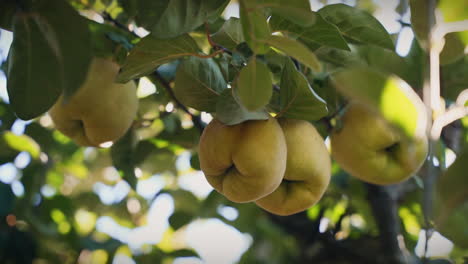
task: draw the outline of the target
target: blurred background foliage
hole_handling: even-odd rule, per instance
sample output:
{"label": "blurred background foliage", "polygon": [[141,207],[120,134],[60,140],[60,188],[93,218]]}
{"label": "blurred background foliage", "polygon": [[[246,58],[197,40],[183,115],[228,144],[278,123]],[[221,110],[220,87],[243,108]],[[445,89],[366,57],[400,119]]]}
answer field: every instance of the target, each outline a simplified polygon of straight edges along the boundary
{"label": "blurred background foliage", "polygon": [[[424,263],[420,257],[424,251],[423,215],[421,205],[421,179],[417,176],[402,184],[389,187],[382,203],[372,203],[374,188],[349,176],[334,162],[332,181],[323,199],[306,212],[288,217],[273,216],[250,204],[234,204],[212,190],[200,172],[196,150],[202,126],[211,120],[209,115],[190,109],[188,114],[175,103],[165,87],[174,81],[177,62],[162,65],[158,70],[161,78],[142,77],[138,82],[140,105],[137,122],[124,138],[109,148],[80,148],[54,128],[47,114],[28,122],[18,120],[10,108],[6,95],[5,76],[0,72],[0,204],[0,263],[66,263],[160,263],[164,264],[227,263],[257,264],[312,263],[385,263],[386,251],[379,242],[381,217],[378,211],[389,204],[397,206],[398,220],[392,224],[400,226],[399,240],[409,263]],[[119,26],[128,24],[138,36],[146,35],[143,10],[156,2],[145,1],[97,0],[68,0],[85,17],[100,22],[89,26],[97,36],[105,31],[106,38],[95,38],[95,50],[124,54],[133,44],[135,36],[123,33]],[[406,39],[408,55],[402,59],[413,64],[421,48],[408,35],[409,12],[408,1],[383,1],[361,0],[343,2],[371,12],[385,25],[397,44]],[[445,128],[438,152],[439,167],[448,166],[468,142],[468,117]],[[468,86],[467,73],[468,61],[466,54],[443,66],[442,92],[447,104],[452,103],[460,91]],[[430,259],[425,263],[466,263],[467,252],[438,234],[429,246]],[[308,76],[315,89],[329,104],[332,113],[334,95],[325,78]],[[0,33],[0,51],[3,70],[12,34],[2,29]],[[211,50],[203,26],[190,33],[202,50]],[[367,50],[367,64],[398,68],[398,62],[382,65],[377,51]],[[403,72],[404,78],[416,88],[422,85],[415,72]],[[209,23],[209,31],[217,32],[225,20],[221,17]],[[237,13],[238,3],[232,0],[225,12],[225,18]],[[311,1],[314,10],[335,1]],[[269,65],[273,73],[282,63]],[[330,59],[323,51],[321,59]],[[467,221],[459,226],[466,229]],[[215,61],[222,64],[222,56]]]}

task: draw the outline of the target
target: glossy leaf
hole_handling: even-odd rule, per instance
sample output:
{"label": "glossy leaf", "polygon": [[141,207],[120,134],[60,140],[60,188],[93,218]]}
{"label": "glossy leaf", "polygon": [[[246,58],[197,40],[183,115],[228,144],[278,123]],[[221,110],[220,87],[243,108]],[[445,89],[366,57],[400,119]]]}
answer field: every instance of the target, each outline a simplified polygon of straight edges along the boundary
{"label": "glossy leaf", "polygon": [[319,72],[323,69],[321,65],[315,54],[304,45],[296,40],[289,38],[280,36],[272,35],[265,41],[270,45],[282,51],[288,55],[294,58],[308,67],[312,68],[315,72]]}
{"label": "glossy leaf", "polygon": [[326,102],[316,94],[303,74],[296,70],[295,66],[291,60],[287,60],[283,69],[281,80],[280,95],[281,115],[285,117],[289,118],[313,121],[317,120],[327,115],[328,111]]}
{"label": "glossy leaf", "polygon": [[393,42],[388,33],[379,21],[370,14],[362,10],[343,4],[331,4],[333,5],[328,5],[319,10],[318,13],[327,21],[336,25],[344,36],[353,41],[360,43],[370,44],[393,50],[394,46]]}
{"label": "glossy leaf", "polygon": [[426,135],[427,116],[424,104],[419,97],[406,82],[394,75],[386,74],[377,71],[367,67],[353,67],[336,72],[331,75],[335,87],[343,94],[349,98],[362,103],[381,113],[383,117],[396,127],[398,127],[406,136],[420,138]]}
{"label": "glossy leaf", "polygon": [[241,104],[249,111],[255,111],[260,109],[265,106],[269,102],[272,95],[272,83],[271,74],[268,68],[265,64],[254,57],[252,57],[248,63],[240,72],[234,88]]}
{"label": "glossy leaf", "polygon": [[193,54],[198,53],[198,47],[195,41],[188,35],[184,35],[171,39],[157,39],[150,35],[141,40],[130,52],[124,64],[120,73],[117,77],[117,82],[125,83],[131,80],[148,74],[152,72],[161,65],[176,59]]}
{"label": "glossy leaf", "polygon": [[184,105],[195,108],[200,111],[213,112],[216,110],[216,101],[218,96],[223,90],[227,88],[227,84],[217,63],[212,59],[203,59],[195,57],[190,57],[182,62],[178,67],[176,75],[174,90],[176,96]]}
{"label": "glossy leaf", "polygon": [[244,38],[248,45],[254,52],[258,54],[262,54],[267,52],[269,48],[263,41],[267,39],[271,34],[269,26],[266,20],[266,18],[261,9],[255,9],[254,2],[247,0],[242,0],[239,2],[240,6],[240,18],[242,26]]}
{"label": "glossy leaf", "polygon": [[239,44],[244,41],[244,38],[242,30],[242,26],[239,18],[231,17],[225,22],[220,30],[211,36],[212,40],[216,43],[228,49],[233,49]]}
{"label": "glossy leaf", "polygon": [[261,110],[250,112],[236,101],[232,93],[232,89],[225,89],[221,94],[216,105],[216,118],[226,125],[233,125],[241,123],[248,120],[266,120],[269,118],[269,114],[265,110]]}
{"label": "glossy leaf", "polygon": [[315,50],[321,46],[333,47],[338,49],[349,50],[347,43],[339,30],[334,24],[328,22],[320,15],[316,12],[316,20],[312,25],[305,27],[298,26],[285,19],[278,16],[272,16],[269,21],[271,27],[273,31],[278,31],[284,34],[296,37],[310,49]]}

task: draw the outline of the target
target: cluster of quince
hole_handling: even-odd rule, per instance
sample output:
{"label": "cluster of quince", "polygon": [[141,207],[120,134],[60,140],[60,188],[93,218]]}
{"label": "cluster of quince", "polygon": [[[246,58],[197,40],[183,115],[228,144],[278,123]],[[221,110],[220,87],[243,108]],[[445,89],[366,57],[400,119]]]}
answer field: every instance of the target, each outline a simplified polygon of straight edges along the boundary
{"label": "cluster of quince", "polygon": [[[263,209],[278,215],[290,215],[307,209],[321,199],[330,181],[331,169],[330,155],[322,137],[311,123],[303,120],[270,117],[268,120],[250,120],[234,125],[226,125],[215,118],[205,129],[201,137],[199,147],[200,166],[210,184],[228,199],[238,203],[254,202]],[[343,128],[334,130],[330,135],[332,155],[344,170],[364,181],[376,184],[390,184],[400,182],[408,178],[418,170],[427,155],[427,138],[406,138],[376,112],[361,103],[351,102],[341,119]],[[74,95],[65,102],[63,97],[48,111],[55,124],[56,128],[80,145],[87,146],[96,146],[119,139],[128,130],[136,116],[138,105],[134,81],[123,84],[114,82],[120,66],[109,58],[94,58],[91,64],[86,81]]]}
{"label": "cluster of quince", "polygon": [[288,215],[302,211],[312,206],[321,198],[329,183],[331,171],[331,161],[323,139],[312,124],[304,120],[280,119],[271,117],[267,120],[251,120],[235,125],[227,126],[215,118],[205,129],[200,140],[199,150],[200,166],[210,184],[228,199],[234,202],[242,203],[254,201],[260,207],[272,213],[280,215]]}
{"label": "cluster of quince", "polygon": [[[323,139],[312,124],[307,121],[281,118],[277,120],[272,117],[267,120],[247,121],[237,125],[228,126],[215,119],[207,126],[201,138],[199,147],[200,165],[209,183],[229,200],[240,203],[253,202],[265,210],[278,215],[289,215],[306,210],[320,200],[326,190],[330,180],[331,170],[330,156]],[[367,182],[383,185],[396,183],[406,180],[420,168],[427,154],[427,138],[408,139],[404,137],[378,114],[363,104],[352,102],[342,117],[342,128],[331,133],[330,138],[333,158],[352,175]]]}

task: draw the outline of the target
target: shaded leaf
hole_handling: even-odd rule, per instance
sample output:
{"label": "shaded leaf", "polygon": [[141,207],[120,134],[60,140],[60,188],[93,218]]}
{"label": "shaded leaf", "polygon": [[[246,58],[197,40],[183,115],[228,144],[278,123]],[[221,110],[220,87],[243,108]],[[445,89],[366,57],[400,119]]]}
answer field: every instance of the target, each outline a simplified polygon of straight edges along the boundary
{"label": "shaded leaf", "polygon": [[133,189],[136,189],[137,179],[135,175],[135,167],[134,152],[136,147],[137,141],[135,132],[133,128],[130,128],[125,135],[116,142],[111,148],[111,154],[112,162],[115,168],[121,172],[122,178],[126,180]]}
{"label": "shaded leaf", "polygon": [[14,0],[5,0],[0,2],[0,28],[2,28],[6,30],[12,30],[12,23],[13,17],[16,11],[16,5]]}
{"label": "shaded leaf", "polygon": [[[9,57],[8,70],[8,92],[12,106],[19,118],[27,120],[34,118],[47,111],[55,102],[62,91],[66,98],[70,97],[81,85],[85,79],[91,59],[91,45],[90,36],[86,22],[67,2],[59,0],[36,1],[33,13],[18,13],[14,18],[13,23],[14,37]],[[63,24],[65,20],[69,22]]]}
{"label": "shaded leaf", "polygon": [[328,22],[320,15],[316,12],[316,19],[314,23],[307,27],[301,27],[290,22],[290,21],[277,16],[272,16],[269,21],[273,31],[279,31],[285,34],[294,36],[303,43],[311,50],[315,50],[321,46],[331,47],[345,50],[349,50],[347,43],[336,26]]}
{"label": "shaded leaf", "polygon": [[316,94],[309,84],[305,76],[297,70],[291,60],[287,60],[283,69],[281,81],[280,95],[281,115],[288,118],[300,119],[304,120],[313,121],[317,120],[327,115],[328,111],[326,102]]}
{"label": "shaded leaf", "polygon": [[[424,0],[410,0],[410,4],[411,16],[411,26],[416,37],[420,44],[422,48],[427,48],[428,42],[428,38],[430,30],[429,22],[428,1]],[[435,14],[431,12],[431,19],[435,20]]]}
{"label": "shaded leaf", "polygon": [[288,55],[295,58],[297,60],[317,72],[320,72],[322,69],[321,65],[314,53],[308,49],[305,45],[301,43],[296,40],[289,38],[280,36],[272,35],[265,41],[270,45],[282,51]]}
{"label": "shaded leaf", "polygon": [[[453,32],[445,35],[445,43],[443,49],[440,54],[440,64],[443,65],[453,63],[462,58],[465,54],[465,50],[468,45],[468,37],[465,43],[462,39],[459,32]],[[468,31],[466,33],[468,36]]]}
{"label": "shaded leaf", "polygon": [[41,30],[54,50],[61,66],[61,70],[54,74],[62,74],[63,90],[65,101],[74,94],[85,80],[93,54],[92,49],[91,35],[89,30],[87,21],[72,7],[66,1],[60,0],[44,0],[38,1],[36,9],[42,21],[40,25]]}
{"label": "shaded leaf", "polygon": [[[24,120],[32,119],[46,112],[55,102],[62,92],[63,78],[62,74],[56,74],[61,72],[61,65],[57,57],[55,52],[45,36],[41,31],[38,25],[41,21],[37,15],[18,14],[14,18],[13,22],[14,38],[9,52],[7,76],[8,80],[7,87],[10,104],[13,110],[18,117]],[[49,58],[44,61],[43,58]]]}
{"label": "shaded leaf", "polygon": [[168,220],[171,227],[175,230],[177,230],[182,227],[188,224],[194,219],[194,215],[193,214],[182,211],[176,211],[170,216]]}
{"label": "shaded leaf", "polygon": [[252,57],[245,67],[241,70],[235,85],[235,91],[242,105],[249,111],[255,111],[265,106],[269,102],[272,95],[272,83],[271,74],[267,66],[263,62],[259,61],[254,57]]}
{"label": "shaded leaf", "polygon": [[195,108],[200,111],[213,112],[216,110],[216,101],[218,96],[223,90],[227,88],[227,84],[217,63],[212,59],[203,59],[195,57],[190,57],[182,62],[178,67],[175,80],[174,92],[176,96],[184,105]]}
{"label": "shaded leaf", "polygon": [[319,10],[318,13],[327,21],[336,25],[345,37],[359,43],[363,43],[370,44],[393,50],[394,46],[393,42],[389,34],[378,20],[370,14],[357,8],[342,4],[331,4],[333,5],[328,5]]}
{"label": "shaded leaf", "polygon": [[130,52],[117,78],[117,82],[125,83],[131,80],[148,74],[154,71],[159,66],[166,63],[184,56],[189,56],[198,52],[198,47],[195,41],[188,35],[184,35],[171,39],[157,39],[150,35],[142,39]]}
{"label": "shaded leaf", "polygon": [[216,118],[226,125],[234,125],[249,120],[266,120],[269,118],[269,114],[265,111],[261,110],[253,112],[250,112],[236,101],[232,94],[232,89],[225,89],[221,94],[216,105]]}
{"label": "shaded leaf", "polygon": [[171,256],[175,258],[182,257],[196,257],[200,256],[193,250],[189,249],[180,249],[182,250],[177,250],[170,253],[168,254]]}
{"label": "shaded leaf", "polygon": [[11,213],[14,208],[14,202],[16,198],[14,194],[11,189],[11,187],[9,184],[5,184],[0,182],[0,198],[2,202],[0,206],[0,217],[2,217],[2,218]]}
{"label": "shaded leaf", "polygon": [[211,36],[212,40],[223,47],[231,50],[235,48],[239,44],[244,41],[244,38],[242,30],[242,26],[239,18],[231,17],[224,23],[220,30],[215,33]]}

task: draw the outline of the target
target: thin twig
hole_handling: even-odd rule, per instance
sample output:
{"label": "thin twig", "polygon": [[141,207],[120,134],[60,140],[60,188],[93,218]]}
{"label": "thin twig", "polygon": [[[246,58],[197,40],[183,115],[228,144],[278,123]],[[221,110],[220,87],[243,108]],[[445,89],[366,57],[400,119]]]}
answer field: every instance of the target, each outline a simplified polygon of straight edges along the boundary
{"label": "thin twig", "polygon": [[216,50],[222,50],[222,51],[231,55],[233,54],[231,50],[228,49],[217,43],[216,43],[212,40],[210,32],[208,23],[205,22],[205,30],[207,38],[208,41],[211,47]]}
{"label": "thin twig", "polygon": [[156,71],[155,70],[152,74],[163,86],[169,95],[172,100],[176,105],[179,108],[185,112],[190,115],[195,127],[201,132],[204,130],[204,123],[202,122],[200,117],[195,115],[191,113],[187,107],[178,100],[168,82]]}

